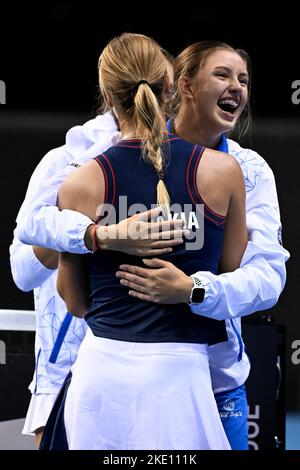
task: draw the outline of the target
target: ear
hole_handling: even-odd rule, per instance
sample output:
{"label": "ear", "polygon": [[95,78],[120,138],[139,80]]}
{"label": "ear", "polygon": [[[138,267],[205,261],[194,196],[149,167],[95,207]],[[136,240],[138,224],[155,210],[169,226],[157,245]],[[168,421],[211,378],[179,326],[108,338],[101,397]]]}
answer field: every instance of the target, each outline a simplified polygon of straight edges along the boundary
{"label": "ear", "polygon": [[184,96],[189,99],[194,99],[194,89],[192,85],[192,81],[189,78],[185,77],[181,77],[179,80],[178,84],[179,90],[181,95]]}

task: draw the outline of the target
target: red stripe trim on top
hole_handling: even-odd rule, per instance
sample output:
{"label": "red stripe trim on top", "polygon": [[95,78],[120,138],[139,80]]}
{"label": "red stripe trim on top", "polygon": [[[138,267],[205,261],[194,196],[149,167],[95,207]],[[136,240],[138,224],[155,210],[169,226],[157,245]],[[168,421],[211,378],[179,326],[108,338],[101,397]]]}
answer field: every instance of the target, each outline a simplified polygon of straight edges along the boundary
{"label": "red stripe trim on top", "polygon": [[[196,206],[197,204],[197,203],[194,198],[189,185],[189,176],[191,163],[195,153],[197,146],[196,144],[193,149],[192,153],[189,159],[186,172],[186,183],[188,191],[189,194],[192,201]],[[215,224],[218,225],[223,224],[223,220],[222,222],[219,222],[212,218],[204,211],[204,216],[209,220]],[[205,147],[202,147],[199,153],[198,158],[199,160],[199,156],[201,156],[205,149]],[[206,207],[204,203],[205,202],[200,198],[201,203],[203,202],[204,206]]]}
{"label": "red stripe trim on top", "polygon": [[125,145],[119,144],[116,146],[123,148],[130,148],[135,149],[142,148],[142,146],[140,145],[135,146],[133,145],[129,146],[131,145]]}
{"label": "red stripe trim on top", "polygon": [[196,205],[196,203],[193,197],[189,184],[189,174],[191,163],[192,160],[196,150],[197,146],[194,146],[192,153],[188,161],[186,172],[186,183],[188,191],[188,192],[193,203]]}
{"label": "red stripe trim on top", "polygon": [[105,180],[105,188],[104,203],[107,203],[108,185],[108,179],[106,170],[103,164],[99,159],[97,156],[95,159],[101,168],[103,172]]}
{"label": "red stripe trim on top", "polygon": [[181,140],[180,139],[179,137],[173,137],[168,139],[167,139],[162,143],[169,142],[177,140]]}
{"label": "red stripe trim on top", "polygon": [[205,147],[202,147],[197,157],[197,159],[195,165],[193,177],[193,182],[196,194],[199,199],[204,205],[207,210],[223,221],[227,218],[226,217],[219,214],[214,211],[208,206],[200,195],[198,190],[196,176],[197,178],[197,172],[200,161],[201,158],[205,149]]}
{"label": "red stripe trim on top", "polygon": [[[127,143],[137,144],[141,143],[142,145],[142,140],[140,139],[127,139],[125,140],[121,140],[117,145],[118,147],[133,148],[140,148],[140,146],[138,145],[127,145]],[[167,139],[162,142],[163,144],[167,142],[175,141],[176,140],[180,140],[180,138],[178,137],[173,137]]]}
{"label": "red stripe trim on top", "polygon": [[[105,189],[104,204],[108,203],[108,185],[109,187],[107,171],[105,167],[101,161],[97,156],[95,159],[101,167],[102,168],[105,180]],[[115,201],[116,191],[116,181],[114,172],[110,163],[106,156],[103,153],[101,156],[104,158],[108,165],[110,169],[112,175],[113,185],[113,194],[111,204],[113,206]],[[99,222],[102,216],[100,215],[96,220],[96,224]],[[113,209],[111,208],[106,217],[109,218],[110,212]]]}
{"label": "red stripe trim on top", "polygon": [[116,196],[116,181],[115,174],[110,162],[106,156],[107,155],[102,154],[102,155],[106,161],[110,169],[113,181],[113,193],[112,200],[111,204],[114,205]]}

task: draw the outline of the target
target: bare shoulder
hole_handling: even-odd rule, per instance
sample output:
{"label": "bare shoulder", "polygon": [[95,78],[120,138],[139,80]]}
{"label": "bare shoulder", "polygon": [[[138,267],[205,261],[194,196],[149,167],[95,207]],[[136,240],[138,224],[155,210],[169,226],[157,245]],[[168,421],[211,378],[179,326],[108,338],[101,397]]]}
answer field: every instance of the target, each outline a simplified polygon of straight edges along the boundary
{"label": "bare shoulder", "polygon": [[90,216],[92,211],[94,214],[94,206],[102,203],[104,199],[105,185],[104,176],[102,170],[94,159],[81,167],[76,168],[69,174],[63,182],[59,191],[58,200],[58,205],[60,209],[69,209],[84,213],[85,214]]}
{"label": "bare shoulder", "polygon": [[214,150],[210,149],[205,149],[205,157],[208,163],[212,168],[216,176],[227,177],[234,177],[239,178],[242,174],[240,165],[237,161],[232,155]]}
{"label": "bare shoulder", "polygon": [[232,155],[210,149],[206,149],[200,162],[197,173],[197,188],[202,198],[211,209],[222,216],[226,216],[231,198],[234,193],[241,193],[243,190],[244,181],[240,165],[239,164]]}

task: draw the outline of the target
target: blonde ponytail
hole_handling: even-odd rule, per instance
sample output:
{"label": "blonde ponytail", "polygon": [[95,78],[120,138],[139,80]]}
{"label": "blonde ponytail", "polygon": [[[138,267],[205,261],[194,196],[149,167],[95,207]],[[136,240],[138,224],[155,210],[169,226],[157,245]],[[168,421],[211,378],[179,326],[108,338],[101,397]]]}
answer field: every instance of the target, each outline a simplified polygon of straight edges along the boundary
{"label": "blonde ponytail", "polygon": [[165,167],[165,156],[162,150],[162,145],[165,141],[167,136],[167,131],[165,117],[157,98],[151,88],[151,84],[143,83],[138,88],[134,100],[135,107],[134,114],[134,124],[137,130],[138,135],[141,135],[143,140],[143,157],[153,165],[159,178],[157,185],[157,204],[162,207],[163,214],[167,216],[169,212],[170,202],[169,194],[163,179]]}
{"label": "blonde ponytail", "polygon": [[157,204],[161,205],[165,215],[169,210],[170,200],[167,189],[163,180],[165,168],[165,156],[162,150],[162,144],[166,150],[165,141],[167,137],[166,119],[163,109],[163,95],[167,72],[167,62],[165,56],[160,47],[154,40],[144,35],[125,33],[109,42],[99,58],[99,81],[100,89],[103,95],[110,98],[110,104],[117,113],[121,131],[123,126],[131,128],[136,136],[143,140],[143,157],[153,165],[159,180],[157,186]]}
{"label": "blonde ponytail", "polygon": [[166,216],[170,213],[170,198],[166,187],[164,181],[160,179],[157,185],[157,203],[162,209],[163,214]]}

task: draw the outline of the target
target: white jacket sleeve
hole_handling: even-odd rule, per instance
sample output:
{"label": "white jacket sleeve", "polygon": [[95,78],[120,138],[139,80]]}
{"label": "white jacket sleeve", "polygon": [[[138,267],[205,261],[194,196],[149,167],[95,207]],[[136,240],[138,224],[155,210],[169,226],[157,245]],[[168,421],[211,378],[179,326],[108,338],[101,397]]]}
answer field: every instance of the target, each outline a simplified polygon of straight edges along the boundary
{"label": "white jacket sleeve", "polygon": [[33,251],[33,247],[29,245],[25,245],[18,240],[16,235],[9,249],[10,253],[10,260],[12,276],[17,287],[23,291],[28,292],[40,286],[53,272],[53,270],[47,268],[38,260]]}
{"label": "white jacket sleeve", "polygon": [[87,227],[94,222],[81,213],[69,210],[60,211],[56,206],[59,187],[69,172],[72,171],[72,167],[68,166],[57,174],[47,182],[47,187],[45,185],[40,188],[41,192],[32,203],[26,214],[18,223],[16,231],[16,235],[20,241],[26,244],[49,248],[59,252],[66,251],[76,253],[85,253],[89,250],[85,247],[84,240],[85,231]]}
{"label": "white jacket sleeve", "polygon": [[191,310],[195,313],[215,319],[221,320],[244,316],[252,313],[270,308],[276,303],[284,287],[286,279],[286,273],[285,262],[289,259],[289,254],[281,244],[281,222],[274,176],[269,166],[265,163],[257,185],[251,191],[247,192],[246,202],[247,222],[249,241],[246,250],[242,259],[240,268],[231,273],[217,275],[204,271],[197,272],[207,289],[203,303],[192,305]]}
{"label": "white jacket sleeve", "polygon": [[84,237],[87,227],[94,222],[81,213],[69,210],[60,211],[56,206],[58,192],[61,184],[70,171],[95,157],[117,142],[120,134],[117,130],[116,125],[111,115],[107,113],[106,115],[100,116],[82,126],[77,126],[69,131],[67,135],[65,149],[68,158],[61,158],[59,166],[50,178],[43,179],[34,198],[18,220],[16,235],[22,243],[49,248],[59,252],[64,251],[75,253],[87,253],[88,251],[84,243]]}
{"label": "white jacket sleeve", "polygon": [[38,260],[33,251],[33,246],[25,245],[19,240],[18,233],[18,228],[26,213],[30,209],[31,205],[39,193],[40,185],[54,174],[61,167],[65,166],[70,157],[66,151],[65,146],[48,152],[38,165],[32,175],[29,183],[24,201],[17,216],[17,227],[14,232],[14,238],[10,250],[10,261],[12,274],[14,281],[18,288],[24,291],[29,291],[37,287],[51,275],[54,271],[47,268]]}

